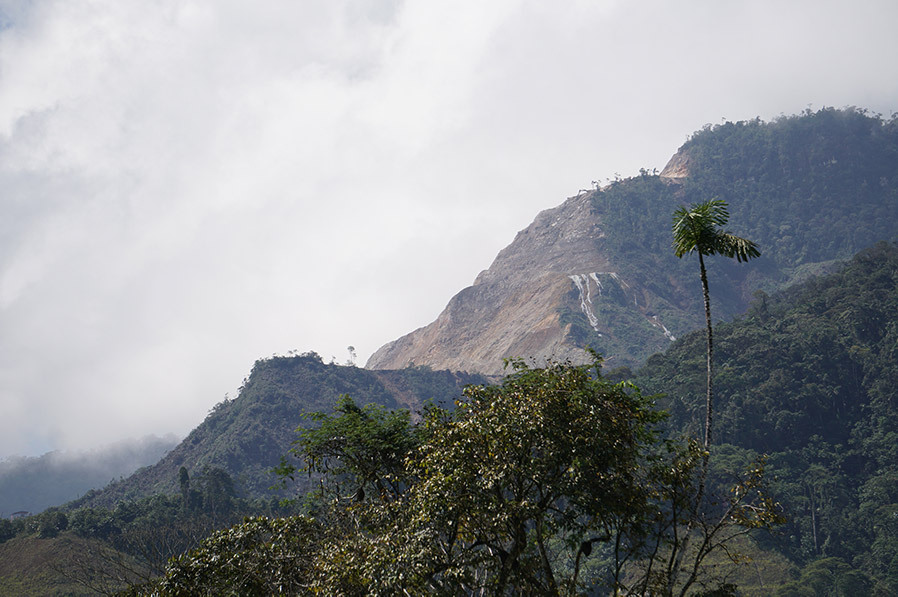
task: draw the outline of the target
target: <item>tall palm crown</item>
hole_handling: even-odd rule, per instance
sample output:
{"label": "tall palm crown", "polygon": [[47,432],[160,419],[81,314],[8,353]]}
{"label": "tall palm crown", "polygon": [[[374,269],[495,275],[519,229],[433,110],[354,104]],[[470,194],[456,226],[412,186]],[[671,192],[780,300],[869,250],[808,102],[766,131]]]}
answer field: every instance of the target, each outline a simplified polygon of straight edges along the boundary
{"label": "tall palm crown", "polygon": [[701,255],[713,255],[717,254],[736,259],[739,263],[761,255],[755,242],[730,234],[716,227],[726,225],[729,215],[727,203],[723,200],[715,199],[699,204],[695,204],[688,208],[682,206],[674,212],[673,232],[674,236],[673,246],[677,257],[682,257],[687,254],[697,251]]}

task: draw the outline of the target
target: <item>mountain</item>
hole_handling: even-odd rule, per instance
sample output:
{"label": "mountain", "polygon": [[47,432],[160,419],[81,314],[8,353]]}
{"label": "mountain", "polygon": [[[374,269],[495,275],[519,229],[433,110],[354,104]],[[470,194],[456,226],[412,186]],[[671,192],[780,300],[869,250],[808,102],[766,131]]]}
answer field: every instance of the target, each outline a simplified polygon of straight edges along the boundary
{"label": "mountain", "polygon": [[[677,206],[716,197],[729,201],[732,232],[758,241],[764,256],[747,264],[710,259],[709,270],[714,318],[734,321],[716,325],[716,445],[712,455],[716,472],[766,453],[769,477],[789,519],[782,532],[760,540],[762,547],[785,555],[809,576],[861,574],[856,585],[898,588],[898,431],[893,413],[898,405],[898,244],[875,242],[898,234],[898,123],[859,111],[828,109],[767,123],[756,120],[705,128],[683,145],[660,174],[646,172],[576,197],[540,214],[467,289],[455,296],[437,321],[380,349],[363,369],[325,364],[316,354],[258,360],[236,398],[218,404],[191,434],[157,463],[68,505],[68,534],[90,526],[93,506],[116,508],[110,519],[126,524],[135,512],[124,502],[162,493],[175,498],[147,500],[145,506],[179,512],[179,471],[183,466],[195,481],[211,469],[228,472],[242,496],[267,497],[275,480],[269,471],[289,449],[304,411],[330,410],[340,394],[349,394],[359,403],[418,409],[425,400],[450,401],[465,384],[487,382],[484,376],[434,368],[500,373],[502,356],[554,356],[578,360],[587,344],[605,354],[608,366],[642,364],[633,378],[645,393],[664,393],[657,403],[672,413],[668,424],[673,434],[701,428],[705,350],[701,333],[701,293],[695,259],[676,260],[670,247],[671,214]],[[19,520],[5,547],[24,550],[12,541],[33,531],[34,524]],[[762,594],[771,594],[764,560],[755,565]],[[631,377],[631,370],[620,368],[611,374],[616,380]]]}
{"label": "mountain", "polygon": [[763,257],[744,265],[709,259],[714,316],[726,320],[744,311],[756,290],[771,291],[833,268],[834,261],[846,259],[877,240],[890,240],[898,236],[898,123],[854,109],[825,109],[767,123],[755,120],[708,127],[692,135],[658,175],[643,170],[642,174],[569,199],[554,209],[544,211],[498,255],[492,265],[452,299],[437,320],[378,349],[365,364],[368,369],[397,369],[411,364],[500,375],[503,358],[513,356],[583,360],[587,344],[604,355],[609,367],[639,365],[650,355],[665,349],[676,337],[700,326],[702,303],[696,265],[691,258],[676,259],[671,248],[671,216],[676,207],[718,197],[729,202],[732,232],[758,242]]}
{"label": "mountain", "polygon": [[203,421],[179,444],[154,465],[140,469],[128,478],[111,484],[102,490],[90,492],[67,506],[71,508],[89,505],[111,507],[121,500],[132,500],[156,494],[177,494],[179,490],[179,470],[184,466],[192,477],[211,467],[222,469],[232,477],[240,494],[250,497],[274,496],[270,488],[278,480],[270,472],[291,447],[304,412],[331,411],[340,395],[349,394],[359,405],[374,403],[390,408],[407,408],[413,411],[419,410],[426,401],[450,402],[459,395],[464,385],[485,382],[481,376],[430,370],[426,367],[410,367],[396,371],[371,371],[355,367],[325,364],[317,354],[309,353],[301,356],[277,357],[257,361],[236,398],[218,403]]}
{"label": "mountain", "polygon": [[[722,553],[709,566],[729,567],[725,575],[745,595],[894,595],[898,589],[898,451],[898,425],[893,415],[898,399],[898,243],[880,243],[863,251],[828,275],[816,276],[771,295],[759,292],[742,318],[716,326],[716,427],[707,494],[713,499],[732,485],[732,472],[741,471],[766,453],[766,478],[788,521],[772,533],[757,533],[731,546],[751,560],[751,566],[737,566]],[[445,399],[455,396],[462,381],[484,381],[418,367],[395,371],[371,371],[325,364],[312,355],[258,361],[238,398],[218,406],[194,433],[153,471],[157,489],[175,496],[168,499],[157,496],[136,504],[118,504],[113,511],[68,510],[68,527],[58,538],[102,537],[128,549],[124,536],[158,538],[157,527],[167,527],[170,535],[203,514],[199,509],[185,510],[174,486],[179,466],[191,467],[193,481],[206,463],[226,467],[230,456],[236,478],[270,481],[247,450],[255,444],[279,456],[294,434],[285,426],[286,444],[267,448],[257,422],[274,427],[272,416],[288,419],[300,408],[327,408],[337,393],[347,391],[361,402],[374,398],[390,406],[419,404],[422,395]],[[634,374],[621,368],[608,375],[614,380],[630,378],[671,415],[666,424],[671,437],[700,431],[703,423],[705,350],[702,330],[675,340],[666,352],[654,355]],[[116,499],[146,495],[153,485],[131,480],[75,505],[111,505]],[[19,551],[49,545],[48,539],[19,530],[7,534],[14,550],[5,553],[13,560]],[[16,567],[8,567],[9,577],[0,576],[0,583],[26,582]],[[44,529],[53,519],[42,514],[30,526]],[[802,586],[814,586],[813,592],[801,591]],[[104,536],[93,532],[111,528]]]}
{"label": "mountain", "polygon": [[511,245],[499,253],[492,267],[479,275],[474,284],[456,295],[435,322],[379,349],[369,360],[366,367],[370,369],[396,369],[412,364],[434,364],[439,368],[500,373],[504,356],[555,354],[562,358],[579,354],[579,349],[567,341],[558,305],[579,305],[570,274],[576,272],[578,279],[590,284],[589,273],[605,271],[609,266],[608,261],[597,248],[597,240],[602,234],[589,197],[585,195],[569,200],[559,207],[541,212],[533,224],[519,234]]}

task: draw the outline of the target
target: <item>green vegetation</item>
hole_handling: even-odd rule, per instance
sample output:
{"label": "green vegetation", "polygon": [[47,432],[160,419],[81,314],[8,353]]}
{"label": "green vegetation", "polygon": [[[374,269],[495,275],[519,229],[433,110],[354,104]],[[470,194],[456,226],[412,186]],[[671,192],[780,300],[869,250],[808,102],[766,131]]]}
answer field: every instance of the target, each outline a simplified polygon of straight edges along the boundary
{"label": "green vegetation", "polygon": [[[714,378],[717,400],[715,436],[735,450],[768,453],[768,470],[774,477],[773,492],[782,503],[789,523],[764,543],[804,567],[821,558],[837,558],[868,581],[877,594],[895,594],[898,584],[898,545],[894,514],[898,509],[898,427],[894,414],[898,401],[895,383],[898,371],[898,245],[882,243],[857,255],[843,270],[772,296],[760,294],[743,319],[717,326],[715,333],[718,363]],[[699,431],[704,418],[695,397],[701,395],[705,358],[700,332],[679,340],[666,354],[653,356],[637,375],[636,382],[649,391],[665,391],[661,405],[671,412],[670,428]]]}
{"label": "green vegetation", "polygon": [[741,234],[764,248],[764,256],[742,267],[724,260],[708,264],[709,276],[714,279],[715,316],[726,321],[744,312],[756,290],[772,293],[825,268],[835,260],[845,260],[878,240],[896,240],[898,231],[898,118],[886,120],[859,110],[824,109],[770,122],[756,120],[705,127],[684,144],[679,153],[689,175],[674,181],[644,172],[636,177],[616,181],[591,195],[592,207],[599,218],[604,236],[596,241],[600,249],[635,292],[630,301],[634,344],[621,332],[617,343],[609,342],[605,330],[600,338],[579,311],[576,295],[560,310],[582,320],[580,342],[619,358],[608,362],[634,367],[656,352],[666,350],[670,343],[658,328],[647,338],[641,326],[655,315],[677,338],[700,326],[704,320],[699,300],[702,289],[690,266],[670,252],[669,216],[677,207],[716,198],[726,202]]}
{"label": "green vegetation", "polygon": [[[592,367],[555,364],[532,370],[521,362],[512,363],[514,371],[497,386],[468,386],[452,411],[430,405],[420,423],[412,426],[408,413],[369,405],[362,408],[343,397],[334,415],[316,414],[309,417],[318,425],[301,429],[293,453],[301,460],[299,470],[285,461],[280,469],[286,477],[305,472],[322,476],[307,514],[280,519],[255,518],[209,537],[200,547],[171,562],[164,578],[135,591],[165,595],[266,595],[274,592],[340,594],[516,594],[565,595],[614,590],[622,594],[685,595],[693,586],[728,587],[700,565],[708,555],[722,551],[737,536],[781,522],[775,502],[767,495],[762,463],[752,466],[730,486],[726,498],[695,507],[699,444],[661,439],[654,430],[663,417],[633,386],[603,380],[598,359]],[[695,528],[694,548],[688,549],[681,535],[686,524]],[[669,572],[673,560],[689,562],[681,574]]]}
{"label": "green vegetation", "polygon": [[[604,247],[615,256],[627,256],[615,262],[627,263],[634,274],[656,271],[659,263],[675,272],[688,272],[669,256],[669,214],[681,203],[697,203],[711,196],[726,201],[743,234],[765,248],[765,263],[758,262],[759,274],[776,278],[778,272],[768,269],[774,264],[786,276],[772,281],[787,282],[793,269],[801,264],[848,258],[870,245],[871,240],[892,240],[898,230],[898,119],[884,120],[860,110],[823,109],[769,122],[754,120],[710,126],[696,133],[679,150],[687,159],[688,176],[677,183],[667,183],[659,177],[647,174],[613,183],[593,197],[594,207],[602,217],[607,241]],[[722,265],[720,269],[731,282],[742,283],[747,273]]]}
{"label": "green vegetation", "polygon": [[683,147],[694,163],[684,189],[688,197],[700,189],[708,195],[729,201],[733,217],[744,225],[745,234],[765,247],[765,253],[782,267],[791,268],[799,264],[849,257],[870,244],[871,240],[894,239],[896,232],[896,201],[898,197],[898,119],[884,120],[860,110],[837,110],[829,108],[764,124],[758,120],[726,124],[706,129],[692,137]]}
{"label": "green vegetation", "polygon": [[94,491],[71,503],[67,507],[89,506],[111,508],[120,501],[137,500],[156,494],[178,494],[181,490],[179,471],[183,466],[192,474],[208,467],[223,469],[231,476],[236,494],[252,498],[270,497],[274,480],[270,472],[290,447],[303,412],[327,411],[333,408],[341,394],[349,394],[360,404],[376,403],[389,408],[404,407],[414,411],[427,401],[452,401],[466,384],[484,382],[482,376],[431,370],[425,367],[411,367],[397,371],[371,371],[355,367],[325,364],[316,353],[258,360],[236,399],[222,401],[213,407],[206,419],[156,465],[142,469],[127,479],[112,484],[101,491]]}
{"label": "green vegetation", "polygon": [[[157,495],[137,501],[122,501],[113,508],[83,507],[66,511],[51,509],[40,514],[12,521],[0,520],[0,547],[6,564],[1,578],[10,586],[25,585],[42,588],[46,593],[36,588],[34,594],[52,593],[51,587],[62,586],[61,594],[111,594],[162,575],[169,559],[199,545],[200,541],[214,531],[236,524],[248,515],[284,516],[298,511],[297,507],[282,503],[276,498],[250,500],[236,496],[230,476],[223,469],[205,468],[192,478],[187,474],[181,476],[183,491],[177,495]],[[34,554],[44,554],[39,557],[47,561],[38,571],[30,560]],[[59,560],[54,559],[54,553],[61,554]],[[12,589],[7,594],[20,594]]]}

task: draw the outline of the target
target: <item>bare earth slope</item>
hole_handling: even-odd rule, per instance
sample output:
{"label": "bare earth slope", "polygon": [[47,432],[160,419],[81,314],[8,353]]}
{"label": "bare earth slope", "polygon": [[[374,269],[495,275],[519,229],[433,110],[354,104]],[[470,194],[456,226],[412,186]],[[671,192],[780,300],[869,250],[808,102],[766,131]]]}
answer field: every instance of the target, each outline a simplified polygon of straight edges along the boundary
{"label": "bare earth slope", "polygon": [[[365,367],[371,369],[398,369],[413,364],[441,369],[475,371],[486,374],[502,374],[504,357],[571,359],[577,363],[585,360],[582,320],[588,321],[593,333],[610,339],[609,319],[600,317],[600,301],[629,309],[625,318],[634,319],[652,338],[656,350],[670,342],[664,328],[649,315],[642,297],[634,298],[634,289],[618,275],[602,250],[604,234],[590,194],[583,194],[569,199],[558,207],[541,212],[530,226],[518,233],[513,242],[500,252],[489,269],[482,272],[472,285],[454,296],[436,321],[382,347],[372,355]],[[617,364],[633,364],[606,350],[606,359]]]}

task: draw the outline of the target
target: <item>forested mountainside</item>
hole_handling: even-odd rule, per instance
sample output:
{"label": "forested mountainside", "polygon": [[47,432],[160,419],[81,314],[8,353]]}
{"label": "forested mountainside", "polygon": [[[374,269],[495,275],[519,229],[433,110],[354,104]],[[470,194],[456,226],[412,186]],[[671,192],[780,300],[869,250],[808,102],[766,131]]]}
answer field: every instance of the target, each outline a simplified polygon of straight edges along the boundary
{"label": "forested mountainside", "polygon": [[426,367],[408,368],[397,371],[370,371],[356,367],[325,364],[317,354],[310,353],[302,356],[278,357],[257,361],[236,398],[218,403],[203,421],[183,441],[156,464],[141,469],[126,479],[111,484],[103,490],[90,492],[69,506],[96,505],[111,506],[119,501],[136,499],[155,494],[175,494],[179,492],[179,470],[184,466],[190,476],[200,475],[204,469],[221,469],[231,476],[238,494],[249,498],[273,495],[269,489],[278,479],[270,473],[290,448],[304,412],[331,411],[340,395],[349,394],[360,404],[376,403],[391,408],[418,410],[427,401],[450,401],[458,395],[462,386],[485,381],[480,376],[433,371]]}
{"label": "forested mountainside", "polygon": [[[782,504],[787,523],[738,547],[752,556],[751,570],[732,577],[742,595],[776,595],[895,594],[898,587],[898,528],[895,524],[898,501],[898,427],[894,415],[898,401],[898,244],[878,243],[829,275],[813,276],[786,291],[758,295],[743,318],[717,326],[716,425],[711,493],[728,483],[717,471],[736,470],[765,452],[773,497]],[[299,410],[330,410],[340,393],[348,393],[361,403],[375,400],[392,408],[416,405],[425,397],[447,401],[460,395],[460,384],[484,382],[482,378],[432,371],[424,367],[388,372],[326,365],[315,355],[258,361],[237,399],[219,405],[185,441],[158,465],[69,506],[65,513],[51,510],[39,516],[0,525],[0,550],[11,563],[22,555],[55,546],[68,567],[72,556],[63,546],[88,539],[94,556],[103,544],[115,554],[159,575],[170,553],[161,549],[185,549],[214,528],[233,523],[241,513],[283,516],[275,500],[240,501],[219,468],[237,462],[232,471],[238,486],[264,467],[249,454],[254,446],[271,452],[272,467],[294,438]],[[670,437],[700,429],[704,394],[704,338],[698,331],[675,341],[666,353],[655,355],[635,374],[625,368],[607,371],[610,380],[633,379],[645,394],[662,393],[656,403],[672,413],[666,424]],[[11,564],[0,578],[0,587],[22,587],[47,574],[47,566],[24,573]],[[268,441],[272,428],[284,432],[283,446]],[[189,485],[179,484],[179,467],[189,468]],[[66,574],[85,574],[85,565],[101,565],[91,559]],[[258,476],[255,488],[274,482],[269,475]],[[66,580],[57,575],[40,582],[60,583]],[[169,494],[132,501],[157,491]]]}
{"label": "forested mountainside", "polygon": [[[717,325],[716,428],[708,490],[714,502],[733,481],[722,471],[738,471],[764,453],[772,497],[781,504],[786,523],[732,546],[753,558],[749,567],[735,567],[725,577],[739,586],[727,595],[891,595],[898,591],[898,531],[894,521],[898,505],[898,426],[893,415],[898,399],[898,243],[880,243],[840,265],[835,273],[810,278],[784,291],[758,295],[743,318]],[[3,553],[15,559],[15,550],[36,549],[34,535],[44,541],[99,539],[159,574],[165,558],[154,569],[144,550],[164,539],[178,546],[196,545],[195,533],[207,533],[213,528],[234,523],[238,513],[284,516],[290,512],[275,509],[276,500],[250,502],[236,499],[227,483],[215,482],[215,470],[192,467],[189,487],[169,485],[166,496],[121,503],[109,509],[72,506],[64,515],[54,511],[9,526]],[[253,427],[261,412],[276,413],[273,404],[290,403],[289,392],[304,392],[308,407],[329,409],[340,392],[348,392],[362,402],[375,397],[390,407],[413,402],[415,392],[446,400],[458,396],[461,378],[421,367],[385,373],[324,364],[313,356],[259,361],[237,400],[219,406],[179,449],[185,450],[193,437],[202,445],[213,431]],[[635,374],[625,368],[605,371],[610,380],[633,379],[644,394],[661,393],[656,405],[671,411],[663,438],[699,433],[703,417],[705,356],[704,336],[698,331],[675,341],[666,353],[655,355]],[[263,536],[241,534],[257,527],[249,523],[218,536],[202,553],[225,555],[234,541],[242,541],[242,557],[269,553]],[[177,466],[190,464],[183,458],[167,464],[162,478],[178,479]],[[199,560],[207,571],[219,570],[212,560]],[[197,462],[223,462],[194,453]],[[386,392],[381,375],[388,373],[391,390]],[[274,525],[289,525],[292,518],[281,518]],[[205,443],[208,454],[221,443]],[[722,556],[709,566],[727,565]],[[13,573],[1,582],[19,582]],[[242,428],[235,422],[248,416]]]}
{"label": "forested mountainside", "polygon": [[715,318],[725,320],[744,311],[756,290],[774,291],[813,273],[827,272],[835,260],[845,259],[878,240],[893,240],[898,234],[898,122],[854,110],[825,109],[767,123],[757,120],[705,127],[684,144],[660,174],[646,172],[569,200],[557,208],[542,213],[499,254],[489,269],[453,298],[436,321],[380,348],[365,366],[374,369],[400,368],[409,364],[501,374],[501,358],[555,355],[560,358],[583,359],[586,344],[604,354],[610,366],[637,365],[701,323],[701,293],[694,259],[676,259],[671,248],[671,215],[678,206],[718,198],[729,202],[731,232],[758,242],[763,257],[744,265],[709,259]]}
{"label": "forested mountainside", "polygon": [[[898,418],[898,244],[881,243],[857,255],[844,269],[827,276],[814,278],[780,293],[759,296],[740,320],[718,325],[715,332],[715,437],[721,444],[712,454],[721,461],[743,453],[768,454],[768,472],[774,477],[773,492],[785,508],[788,524],[768,539],[770,545],[796,562],[807,563],[822,557],[836,558],[871,578],[885,579],[898,592]],[[671,412],[670,429],[698,434],[704,423],[705,336],[697,331],[676,342],[666,353],[653,356],[634,377],[642,391],[663,393],[659,405]]]}
{"label": "forested mountainside", "polygon": [[27,457],[13,457],[0,462],[0,519],[18,511],[39,512],[48,507],[61,504],[81,496],[90,489],[103,487],[111,481],[129,475],[139,468],[155,463],[178,443],[174,435],[163,438],[152,436],[132,441],[125,441],[88,452],[71,453],[63,452],[51,452],[35,458]]}

